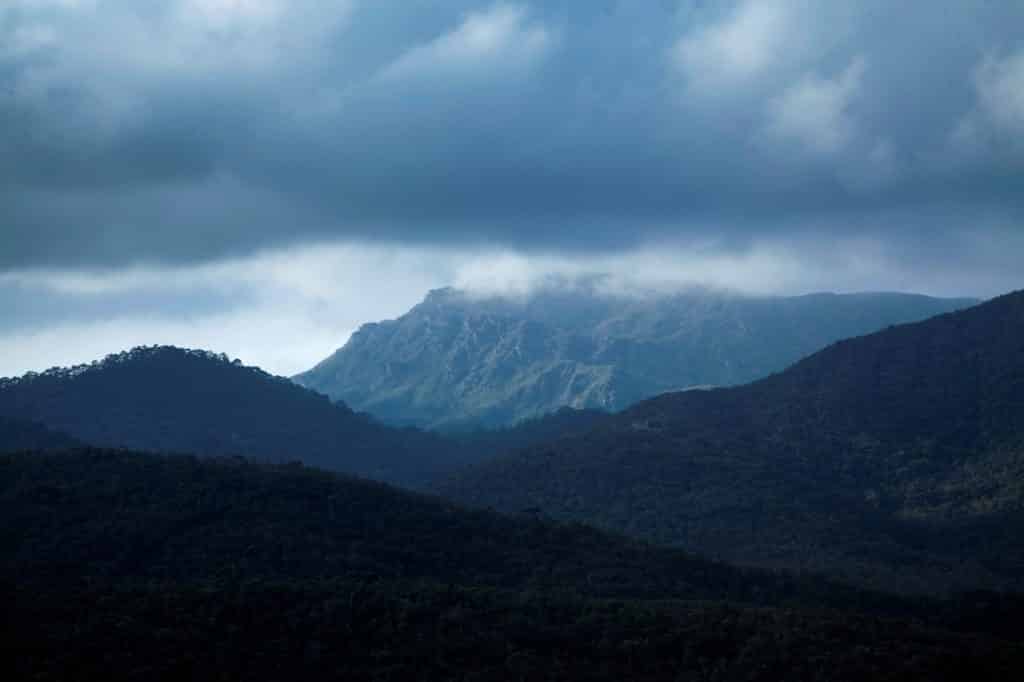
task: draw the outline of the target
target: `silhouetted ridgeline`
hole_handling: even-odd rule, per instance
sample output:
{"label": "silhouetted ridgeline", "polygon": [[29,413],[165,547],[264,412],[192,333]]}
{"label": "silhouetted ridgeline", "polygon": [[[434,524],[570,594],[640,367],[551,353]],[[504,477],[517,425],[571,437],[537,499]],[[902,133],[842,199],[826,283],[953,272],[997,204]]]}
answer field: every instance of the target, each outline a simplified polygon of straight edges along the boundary
{"label": "silhouetted ridgeline", "polygon": [[817,571],[864,585],[910,591],[939,591],[981,586],[1022,588],[1024,577],[1024,293],[1014,293],[966,310],[840,342],[771,377],[744,387],[664,395],[607,418],[586,433],[471,468],[440,489],[460,501],[511,511],[532,507],[553,518],[581,520],[732,561],[765,566]]}
{"label": "silhouetted ridgeline", "polygon": [[275,461],[299,460],[329,469],[417,486],[440,473],[452,471],[474,453],[438,436],[411,429],[390,429],[317,393],[215,353],[161,346],[138,348],[86,365],[0,380],[0,415],[35,421],[94,445],[210,455],[251,455]]}

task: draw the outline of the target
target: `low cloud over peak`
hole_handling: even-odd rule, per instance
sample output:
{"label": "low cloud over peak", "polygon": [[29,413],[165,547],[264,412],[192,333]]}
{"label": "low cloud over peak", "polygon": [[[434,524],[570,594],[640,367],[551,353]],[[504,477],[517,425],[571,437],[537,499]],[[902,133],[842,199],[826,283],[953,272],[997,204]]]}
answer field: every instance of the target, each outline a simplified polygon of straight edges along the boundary
{"label": "low cloud over peak", "polygon": [[[1024,233],[981,231],[897,248],[882,238],[841,238],[812,232],[761,239],[742,246],[724,239],[653,243],[617,252],[518,251],[502,248],[387,246],[376,244],[325,245],[280,249],[203,264],[79,269],[22,269],[0,274],[0,376],[84,362],[137,345],[168,344],[212,349],[287,376],[313,365],[341,345],[362,323],[397,317],[419,302],[429,290],[451,285],[473,297],[525,299],[540,291],[587,291],[617,297],[643,297],[669,294],[697,287],[754,295],[785,295],[824,291],[892,290],[946,296],[992,296],[1021,286],[1019,254],[1024,252]],[[955,253],[956,267],[934,267],[943,258],[935,253]]]}

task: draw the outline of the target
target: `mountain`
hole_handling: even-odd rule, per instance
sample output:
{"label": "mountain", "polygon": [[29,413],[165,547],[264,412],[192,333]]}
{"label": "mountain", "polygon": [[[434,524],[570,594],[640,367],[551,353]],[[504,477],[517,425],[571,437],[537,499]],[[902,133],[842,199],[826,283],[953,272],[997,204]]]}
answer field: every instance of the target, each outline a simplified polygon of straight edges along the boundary
{"label": "mountain", "polygon": [[0,416],[0,452],[9,452],[33,450],[42,451],[51,451],[79,447],[82,443],[67,435],[50,429],[37,423]]}
{"label": "mountain", "polygon": [[647,680],[879,680],[1012,679],[1024,666],[1024,650],[1016,640],[1022,603],[977,594],[958,602],[913,601],[718,564],[581,527],[466,510],[444,501],[298,466],[88,449],[56,454],[30,453],[0,457],[0,594],[5,606],[0,633],[11,652],[4,679],[244,679],[449,680],[510,679]]}
{"label": "mountain", "polygon": [[33,421],[92,445],[208,455],[250,455],[274,461],[298,460],[326,468],[412,486],[462,465],[472,451],[441,437],[412,429],[392,429],[308,389],[214,353],[160,346],[133,349],[91,364],[0,380],[0,416]]}
{"label": "mountain", "polygon": [[542,416],[523,420],[511,426],[484,428],[446,432],[445,437],[477,453],[476,459],[482,460],[567,436],[584,433],[608,414],[598,410],[563,407],[556,411]]}
{"label": "mountain", "polygon": [[707,599],[779,604],[805,597],[824,606],[871,601],[873,595],[816,582],[739,569],[574,524],[559,524],[463,508],[446,500],[295,464],[268,464],[235,457],[158,456],[133,451],[82,448],[54,453],[18,453],[0,456],[0,504],[6,527],[0,538],[0,576],[30,575],[42,583],[68,576],[180,581],[214,580],[234,567],[253,578],[280,580],[348,579],[353,580],[418,580],[513,589],[570,587],[594,597]]}
{"label": "mountain", "polygon": [[965,310],[839,342],[780,373],[746,386],[662,395],[598,422],[588,432],[475,466],[442,486],[441,492],[464,502],[513,512],[532,507],[553,518],[581,520],[738,563],[824,573],[856,584],[905,591],[940,591],[977,586],[1020,589],[1024,586],[1024,349],[1024,292],[1017,292]]}
{"label": "mountain", "polygon": [[294,380],[391,423],[450,429],[474,425],[505,425],[554,411],[563,406],[618,411],[643,398],[689,387],[742,384],[765,376],[834,341],[968,306],[975,301],[898,294],[814,295],[795,297],[752,297],[698,289],[674,295],[641,297],[606,296],[593,287],[568,290],[543,290],[524,299],[480,298],[455,289],[437,290],[399,319],[362,326],[339,351]]}

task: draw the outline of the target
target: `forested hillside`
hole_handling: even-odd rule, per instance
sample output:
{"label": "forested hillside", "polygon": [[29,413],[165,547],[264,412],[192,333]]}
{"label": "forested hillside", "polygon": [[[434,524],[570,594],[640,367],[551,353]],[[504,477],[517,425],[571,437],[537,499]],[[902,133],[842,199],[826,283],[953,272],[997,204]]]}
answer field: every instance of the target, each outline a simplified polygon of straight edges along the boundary
{"label": "forested hillside", "polygon": [[740,563],[823,572],[859,584],[909,591],[939,591],[975,586],[1021,588],[1024,574],[1024,294],[1016,292],[971,309],[837,343],[777,375],[743,387],[663,395],[605,419],[588,432],[475,467],[440,488],[458,500],[514,512],[529,507],[553,518],[581,520]]}
{"label": "forested hillside", "polygon": [[65,449],[82,445],[79,441],[67,435],[50,429],[38,423],[0,416],[0,452],[12,452],[26,450],[47,451]]}
{"label": "forested hillside", "polygon": [[671,680],[686,678],[713,680],[904,680],[1011,679],[1024,666],[1024,650],[1013,640],[1021,606],[978,594],[957,602],[918,602],[717,564],[581,527],[465,510],[440,500],[292,465],[259,465],[237,458],[211,459],[80,449],[69,453],[0,456],[0,510],[6,520],[0,538],[0,593],[5,603],[3,642],[16,656],[5,657],[6,679],[58,680],[99,677],[110,680],[231,679],[477,680],[488,679]]}
{"label": "forested hillside", "polygon": [[232,573],[281,580],[301,579],[418,580],[521,589],[568,588],[594,597],[727,599],[768,604],[802,601],[801,589],[821,604],[855,605],[872,597],[857,591],[730,567],[575,524],[553,524],[525,516],[517,520],[494,512],[469,510],[444,500],[298,465],[268,465],[237,458],[199,458],[192,456],[157,456],[128,451],[81,449],[57,454],[28,453],[0,456],[0,510],[7,521],[1,540],[0,572],[11,577],[22,573],[44,583],[66,575],[181,581],[213,580]]}
{"label": "forested hillside", "polygon": [[93,364],[0,380],[0,415],[39,423],[92,445],[208,455],[251,455],[274,461],[298,460],[330,469],[413,486],[459,467],[473,452],[438,436],[413,429],[390,429],[320,394],[214,353],[163,346],[140,348],[110,356]]}

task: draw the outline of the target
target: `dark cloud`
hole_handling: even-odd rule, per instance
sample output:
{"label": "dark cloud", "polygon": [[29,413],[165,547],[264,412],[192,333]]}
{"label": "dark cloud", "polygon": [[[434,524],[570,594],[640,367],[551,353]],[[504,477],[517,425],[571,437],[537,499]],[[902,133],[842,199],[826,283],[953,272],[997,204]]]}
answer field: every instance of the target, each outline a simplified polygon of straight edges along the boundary
{"label": "dark cloud", "polygon": [[666,240],[712,237],[739,251],[758,239],[861,235],[883,241],[908,258],[957,260],[951,249],[969,236],[1008,234],[1024,225],[1024,7],[1017,0],[835,3],[830,0],[474,2],[219,0],[111,1],[11,0],[0,11],[0,268],[210,260],[271,245],[334,238],[592,251]]}

